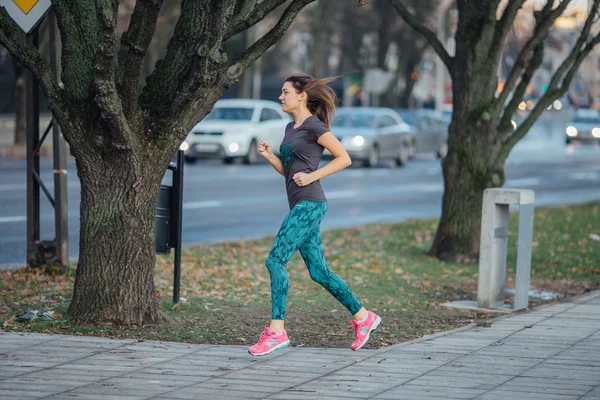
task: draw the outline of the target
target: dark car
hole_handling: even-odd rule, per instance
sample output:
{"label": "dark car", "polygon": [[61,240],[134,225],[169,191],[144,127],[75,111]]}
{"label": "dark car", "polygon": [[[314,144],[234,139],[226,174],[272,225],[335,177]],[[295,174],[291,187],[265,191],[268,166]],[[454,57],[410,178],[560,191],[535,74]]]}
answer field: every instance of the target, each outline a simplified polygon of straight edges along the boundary
{"label": "dark car", "polygon": [[448,129],[448,120],[441,114],[434,110],[424,109],[396,109],[397,113],[406,123],[410,125],[414,133],[415,139],[415,147],[416,153],[435,153],[438,158],[444,158],[448,151],[447,139]]}
{"label": "dark car", "polygon": [[[391,108],[359,107],[342,107],[337,110],[331,124],[332,133],[339,139],[353,160],[360,160],[367,166],[377,166],[381,160],[392,160],[401,165],[405,164],[412,153],[414,137],[409,126]],[[324,157],[330,156],[329,152],[325,150]]]}
{"label": "dark car", "polygon": [[565,140],[567,144],[569,144],[575,141],[600,141],[600,111],[593,109],[578,109],[567,125],[565,132]]}

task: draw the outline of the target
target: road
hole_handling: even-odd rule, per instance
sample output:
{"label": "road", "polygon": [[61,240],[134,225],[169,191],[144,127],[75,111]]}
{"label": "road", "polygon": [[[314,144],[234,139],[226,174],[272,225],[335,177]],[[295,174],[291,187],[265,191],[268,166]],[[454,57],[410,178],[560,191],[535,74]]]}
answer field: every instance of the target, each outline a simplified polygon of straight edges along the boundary
{"label": "road", "polygon": [[[283,180],[267,163],[253,166],[237,165],[223,165],[215,160],[185,166],[183,235],[184,245],[261,237],[275,234],[288,209]],[[400,168],[391,168],[385,165],[373,170],[354,166],[336,175],[324,179],[322,183],[329,202],[329,211],[322,225],[323,229],[328,229],[383,222],[390,223],[413,218],[436,217],[440,216],[443,185],[440,162],[431,156],[420,156]],[[529,135],[514,149],[506,164],[507,181],[504,187],[533,189],[536,193],[535,206],[577,203],[600,200],[600,148],[597,144],[565,146],[562,134],[565,124],[546,120],[538,123]],[[25,160],[0,159],[0,231],[0,265],[6,268],[25,262],[26,240],[26,205]],[[79,215],[79,186],[74,163],[70,162],[68,168],[70,257],[76,257],[78,253]],[[54,239],[53,210],[46,199],[42,197],[41,216],[42,240]],[[42,177],[52,192],[51,159],[42,162]],[[170,171],[164,180],[169,181]]]}

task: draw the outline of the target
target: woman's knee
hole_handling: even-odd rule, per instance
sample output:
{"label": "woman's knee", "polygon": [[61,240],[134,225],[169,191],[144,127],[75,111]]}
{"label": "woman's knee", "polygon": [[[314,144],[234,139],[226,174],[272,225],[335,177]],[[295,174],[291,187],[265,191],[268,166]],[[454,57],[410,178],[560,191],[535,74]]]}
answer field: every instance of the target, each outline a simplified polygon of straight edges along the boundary
{"label": "woman's knee", "polygon": [[272,273],[281,269],[285,269],[285,264],[284,266],[281,260],[271,254],[270,253],[266,260],[265,264],[268,270]]}
{"label": "woman's knee", "polygon": [[329,276],[330,271],[329,270],[325,270],[314,268],[309,268],[309,274],[312,280],[317,283],[322,285],[328,282],[330,277]]}

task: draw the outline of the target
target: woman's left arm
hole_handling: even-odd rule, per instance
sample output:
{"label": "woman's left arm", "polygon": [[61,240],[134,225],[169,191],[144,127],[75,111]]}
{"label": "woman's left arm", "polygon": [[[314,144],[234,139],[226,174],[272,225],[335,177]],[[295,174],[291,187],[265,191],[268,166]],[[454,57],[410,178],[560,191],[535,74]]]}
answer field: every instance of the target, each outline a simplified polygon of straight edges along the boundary
{"label": "woman's left arm", "polygon": [[330,132],[326,132],[318,138],[318,143],[328,150],[334,157],[332,161],[323,167],[309,174],[301,173],[294,174],[293,180],[300,186],[304,186],[340,171],[351,165],[351,159],[344,147],[334,135]]}

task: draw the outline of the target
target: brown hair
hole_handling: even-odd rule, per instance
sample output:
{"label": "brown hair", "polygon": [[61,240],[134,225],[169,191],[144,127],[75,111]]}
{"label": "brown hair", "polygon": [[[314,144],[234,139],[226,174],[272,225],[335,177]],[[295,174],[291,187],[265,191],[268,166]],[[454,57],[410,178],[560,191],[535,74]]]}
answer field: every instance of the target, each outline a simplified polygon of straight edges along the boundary
{"label": "brown hair", "polygon": [[284,82],[290,82],[299,93],[303,92],[307,94],[307,107],[312,114],[316,116],[329,128],[332,117],[336,109],[335,103],[336,99],[336,92],[327,84],[338,77],[317,79],[309,75],[301,74],[288,77]]}

